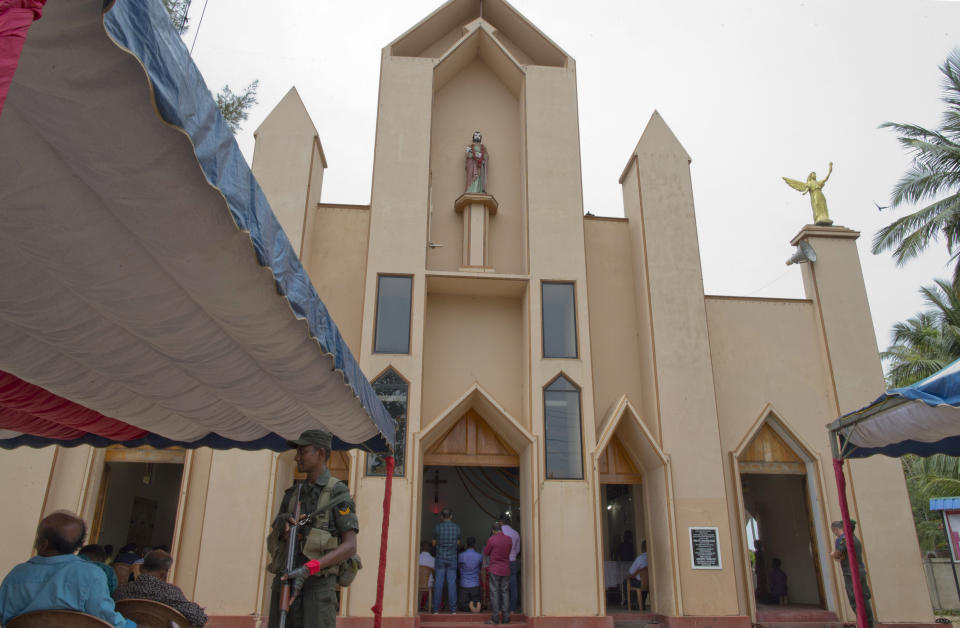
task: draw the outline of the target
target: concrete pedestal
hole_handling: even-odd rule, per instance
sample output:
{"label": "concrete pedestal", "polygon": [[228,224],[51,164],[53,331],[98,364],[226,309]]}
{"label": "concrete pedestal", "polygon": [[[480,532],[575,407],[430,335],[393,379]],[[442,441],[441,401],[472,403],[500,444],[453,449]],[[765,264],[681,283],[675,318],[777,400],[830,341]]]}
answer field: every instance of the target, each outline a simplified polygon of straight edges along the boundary
{"label": "concrete pedestal", "polygon": [[455,212],[463,214],[463,231],[462,262],[461,271],[478,272],[494,272],[489,259],[489,218],[497,214],[498,203],[492,195],[486,194],[464,193],[454,203]]}

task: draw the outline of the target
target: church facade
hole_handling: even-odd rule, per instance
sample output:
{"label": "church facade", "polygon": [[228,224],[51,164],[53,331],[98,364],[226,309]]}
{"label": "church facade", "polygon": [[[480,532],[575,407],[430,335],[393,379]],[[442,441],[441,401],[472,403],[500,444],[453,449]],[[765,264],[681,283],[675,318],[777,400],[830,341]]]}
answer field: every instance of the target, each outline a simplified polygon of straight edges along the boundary
{"label": "church facade", "polygon": [[[790,586],[789,605],[808,611],[779,621],[854,621],[833,549],[830,521],[840,517],[825,423],[874,399],[884,386],[853,229],[803,225],[793,242],[813,246],[817,262],[802,264],[805,299],[766,299],[704,295],[688,155],[659,114],[654,114],[621,173],[625,219],[583,216],[575,61],[504,1],[451,0],[383,49],[371,203],[363,206],[319,202],[326,160],[318,135],[295,89],[288,93],[257,131],[253,171],[354,355],[400,426],[383,612],[389,626],[419,626],[418,556],[421,541],[430,539],[438,507],[453,507],[455,520],[482,544],[494,516],[509,510],[521,537],[519,604],[531,626],[612,626],[625,564],[644,542],[649,556],[649,611],[670,626],[769,624],[768,575],[772,558],[780,558]],[[155,527],[166,526],[175,561],[173,580],[210,613],[213,626],[257,626],[267,609],[266,530],[293,475],[292,455],[263,452],[97,450],[80,448],[4,452],[0,467],[8,481],[0,493],[32,514],[12,526],[0,555],[4,569],[26,557],[37,517],[62,507],[83,513],[96,540],[107,542],[112,498],[132,489],[116,480],[126,464],[138,464],[141,485],[161,484],[159,466],[181,465],[169,491],[152,506],[167,519],[138,530],[156,542]],[[930,602],[899,461],[878,457],[851,463],[849,497],[865,552],[875,616],[883,624],[932,623]],[[340,626],[370,626],[385,483],[381,458],[356,451],[334,456],[333,473],[348,482],[360,517],[359,552],[366,566],[342,596]],[[115,509],[150,518],[149,496]],[[114,544],[130,540],[123,528]]]}

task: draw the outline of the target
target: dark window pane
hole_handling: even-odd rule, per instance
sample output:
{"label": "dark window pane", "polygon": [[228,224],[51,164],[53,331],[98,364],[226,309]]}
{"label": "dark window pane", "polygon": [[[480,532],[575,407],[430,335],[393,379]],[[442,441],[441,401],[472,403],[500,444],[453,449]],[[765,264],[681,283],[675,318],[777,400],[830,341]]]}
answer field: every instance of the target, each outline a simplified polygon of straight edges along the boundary
{"label": "dark window pane", "polygon": [[[384,374],[372,383],[372,387],[392,418],[396,421],[395,476],[404,476],[404,470],[408,383],[392,369],[388,369]],[[375,454],[367,454],[366,460],[367,470],[367,475],[382,476],[386,474],[386,457]]]}
{"label": "dark window pane", "polygon": [[380,353],[391,353],[404,354],[409,353],[410,321],[412,277],[380,276],[378,282],[375,347],[374,351]]}
{"label": "dark window pane", "polygon": [[543,350],[544,358],[577,358],[575,319],[574,288],[573,283],[542,283]]}
{"label": "dark window pane", "polygon": [[544,404],[546,456],[546,474],[548,479],[583,479],[583,473],[580,401],[580,394],[576,387],[565,378],[561,376],[547,387],[544,392]]}

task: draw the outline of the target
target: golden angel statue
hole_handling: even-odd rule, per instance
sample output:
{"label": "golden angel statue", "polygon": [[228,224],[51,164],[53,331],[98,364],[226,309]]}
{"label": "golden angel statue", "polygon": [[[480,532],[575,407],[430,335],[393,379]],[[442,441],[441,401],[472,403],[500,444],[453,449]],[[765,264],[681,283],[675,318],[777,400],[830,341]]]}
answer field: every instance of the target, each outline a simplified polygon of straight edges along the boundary
{"label": "golden angel statue", "polygon": [[783,177],[784,181],[793,188],[804,194],[809,193],[814,219],[814,224],[822,226],[829,226],[834,223],[829,217],[826,200],[822,190],[829,177],[832,172],[832,162],[830,162],[828,173],[822,181],[818,181],[815,172],[811,172],[808,176],[805,182]]}

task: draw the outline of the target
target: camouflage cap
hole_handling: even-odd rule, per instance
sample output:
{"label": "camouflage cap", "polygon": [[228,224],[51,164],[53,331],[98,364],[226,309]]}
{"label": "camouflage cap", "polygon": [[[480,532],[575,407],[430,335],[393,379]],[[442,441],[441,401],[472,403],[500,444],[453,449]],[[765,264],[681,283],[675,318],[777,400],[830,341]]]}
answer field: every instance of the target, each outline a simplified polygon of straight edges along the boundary
{"label": "camouflage cap", "polygon": [[292,448],[296,448],[300,446],[313,445],[327,448],[331,448],[332,438],[332,434],[324,430],[316,429],[304,431],[297,440],[287,441],[288,446]]}

